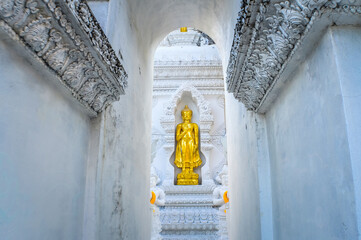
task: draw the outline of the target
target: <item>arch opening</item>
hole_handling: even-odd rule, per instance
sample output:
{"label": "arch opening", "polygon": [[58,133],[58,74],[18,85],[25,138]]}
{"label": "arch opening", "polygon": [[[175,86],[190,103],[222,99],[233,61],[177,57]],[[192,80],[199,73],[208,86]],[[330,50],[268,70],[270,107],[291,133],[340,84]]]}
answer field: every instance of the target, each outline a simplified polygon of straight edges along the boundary
{"label": "arch opening", "polygon": [[[174,184],[175,175],[179,171],[174,164],[175,138],[175,127],[182,122],[181,111],[185,105],[189,106],[193,112],[192,122],[199,124],[201,144],[200,152],[204,159],[202,165],[198,167],[196,171],[201,173],[199,178],[202,183],[212,184],[216,176],[226,162],[225,149],[224,89],[222,63],[215,42],[206,34],[199,30],[189,27],[185,33],[177,29],[166,36],[160,43],[154,55],[153,96],[152,123],[152,166],[158,171],[163,184]],[[216,112],[214,117],[212,111]]]}

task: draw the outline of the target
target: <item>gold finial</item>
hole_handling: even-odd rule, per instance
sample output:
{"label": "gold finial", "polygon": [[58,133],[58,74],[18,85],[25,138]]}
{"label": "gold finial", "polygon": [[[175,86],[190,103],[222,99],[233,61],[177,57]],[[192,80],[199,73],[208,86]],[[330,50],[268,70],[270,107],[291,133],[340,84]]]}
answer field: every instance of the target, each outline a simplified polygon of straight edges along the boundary
{"label": "gold finial", "polygon": [[180,32],[187,32],[187,27],[181,27],[180,30]]}

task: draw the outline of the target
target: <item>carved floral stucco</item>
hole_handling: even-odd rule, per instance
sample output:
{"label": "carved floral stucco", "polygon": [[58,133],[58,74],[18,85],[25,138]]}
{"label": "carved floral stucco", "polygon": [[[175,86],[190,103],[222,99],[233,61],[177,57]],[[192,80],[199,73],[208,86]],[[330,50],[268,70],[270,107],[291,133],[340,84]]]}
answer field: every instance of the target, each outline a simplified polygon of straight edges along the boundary
{"label": "carved floral stucco", "polygon": [[104,34],[85,1],[61,0],[1,0],[0,5],[0,33],[7,37],[18,47],[27,49],[19,52],[29,54],[34,59],[39,62],[41,66],[50,70],[71,93],[88,111],[93,116],[100,112],[110,103],[119,99],[120,94],[124,94],[124,89],[127,84],[127,75]]}
{"label": "carved floral stucco", "polygon": [[332,19],[329,15],[338,15],[342,14],[344,19],[351,15],[359,15],[361,12],[360,2],[351,0],[349,1],[333,0],[308,0],[274,1],[267,0],[261,1],[241,0],[241,6],[235,28],[233,41],[227,71],[227,77],[226,81],[228,91],[234,94],[235,98],[244,103],[247,109],[257,111],[267,95],[272,89],[274,85],[299,47],[315,21],[323,18],[328,24],[328,26],[333,24]]}

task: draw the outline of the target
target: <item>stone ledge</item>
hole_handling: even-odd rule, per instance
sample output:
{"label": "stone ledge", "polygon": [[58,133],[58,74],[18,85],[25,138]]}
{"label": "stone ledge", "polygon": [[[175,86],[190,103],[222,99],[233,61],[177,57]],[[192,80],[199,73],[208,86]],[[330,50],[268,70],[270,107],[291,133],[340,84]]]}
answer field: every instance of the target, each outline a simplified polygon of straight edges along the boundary
{"label": "stone ledge", "polygon": [[208,194],[212,193],[216,186],[217,185],[172,185],[166,186],[168,185],[164,185],[160,187],[165,191],[166,194],[179,194],[180,192],[183,194]]}
{"label": "stone ledge", "polygon": [[71,94],[86,110],[91,116],[95,116],[112,102],[118,100],[127,84],[127,75],[124,69],[86,3],[82,1],[60,0],[5,0],[0,3],[0,25],[1,39],[5,39],[24,51],[18,51],[26,57],[32,56],[31,61],[36,61],[42,70],[50,71]]}
{"label": "stone ledge", "polygon": [[206,240],[204,239],[211,240],[218,240],[220,239],[218,235],[214,230],[212,231],[192,230],[186,230],[182,231],[182,235],[179,234],[179,231],[169,230],[165,231],[164,230],[164,234],[162,234],[162,240]]}
{"label": "stone ledge", "polygon": [[312,49],[313,44],[319,39],[326,28],[332,25],[361,24],[360,14],[361,10],[360,2],[349,0],[322,0],[318,1],[306,0],[280,1],[241,1],[241,8],[235,29],[233,42],[227,70],[227,90],[234,94],[235,98],[244,103],[247,109],[257,112],[264,113],[277,96],[284,83],[287,79]]}

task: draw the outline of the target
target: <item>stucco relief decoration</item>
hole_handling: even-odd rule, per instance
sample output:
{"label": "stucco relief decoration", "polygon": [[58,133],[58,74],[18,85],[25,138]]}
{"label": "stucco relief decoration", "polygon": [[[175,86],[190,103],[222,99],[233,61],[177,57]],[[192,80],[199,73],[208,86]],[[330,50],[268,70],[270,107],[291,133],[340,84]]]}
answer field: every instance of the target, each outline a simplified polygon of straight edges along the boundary
{"label": "stucco relief decoration", "polygon": [[[173,95],[170,102],[164,108],[164,112],[162,117],[160,121],[162,126],[169,135],[174,138],[175,120],[175,114],[176,108],[181,99],[182,95],[186,92],[190,92],[199,109],[200,117],[200,132],[204,133],[201,140],[202,142],[206,140],[210,130],[213,124],[213,117],[211,109],[208,102],[204,98],[202,94],[193,86],[189,84],[185,84],[180,87]],[[175,140],[171,138],[168,142],[170,143]],[[171,144],[172,148],[174,146]]]}
{"label": "stucco relief decoration", "polygon": [[[207,211],[201,208],[185,209],[183,214],[178,208],[170,210],[168,213],[161,214],[161,219],[162,225],[164,230],[178,230],[176,231],[182,230],[182,226],[188,227],[192,223],[193,229],[202,230],[206,227],[210,229],[207,230],[217,230],[218,221],[218,213],[214,210]],[[185,224],[179,224],[181,223],[187,223]]]}
{"label": "stucco relief decoration", "polygon": [[121,79],[119,81],[124,89],[127,85],[127,75],[124,69],[111,46],[107,38],[102,29],[96,20],[89,7],[85,1],[73,0],[65,0],[79,22],[88,35],[93,45],[98,52],[101,56],[104,61],[108,64],[110,70],[115,77]]}
{"label": "stucco relief decoration", "polygon": [[[191,79],[193,80],[182,81],[183,83],[186,82],[191,82],[197,89],[202,95],[224,95],[224,90],[223,79],[203,79],[199,80]],[[153,86],[153,96],[165,96],[170,95],[170,96],[178,89],[180,85],[179,80],[157,80],[155,79]]]}
{"label": "stucco relief decoration", "polygon": [[209,134],[214,121],[212,112],[208,102],[207,102],[203,96],[193,85],[189,84],[185,84],[180,86],[178,90],[173,94],[169,103],[165,105],[162,116],[160,120],[161,125],[164,129],[166,133],[166,143],[164,146],[166,149],[171,150],[174,148],[174,132],[176,124],[175,119],[175,112],[177,106],[181,100],[183,93],[190,92],[199,110],[200,118],[199,127],[200,125],[201,140],[202,146],[200,147],[204,150],[209,150],[211,142],[211,138]]}
{"label": "stucco relief decoration", "polygon": [[[360,6],[350,6],[343,4],[341,6],[341,0],[300,0],[276,2],[267,0],[257,4],[256,1],[241,1],[241,7],[235,28],[233,41],[227,71],[227,87],[228,91],[234,94],[235,98],[244,103],[247,109],[257,111],[264,98],[271,89],[275,81],[283,71],[286,65],[308,32],[315,20],[321,18],[324,14],[336,13],[341,10],[352,8],[358,9]],[[356,9],[353,14],[358,14]],[[352,4],[356,1],[348,1]]]}
{"label": "stucco relief decoration", "polygon": [[220,61],[214,61],[210,66],[208,61],[191,61],[192,65],[187,64],[186,61],[183,61],[181,66],[174,66],[174,62],[162,62],[158,61],[157,65],[154,66],[154,77],[153,92],[154,96],[165,95],[171,95],[182,85],[190,82],[195,87],[204,95],[224,95],[224,87],[222,71],[222,67]]}
{"label": "stucco relief decoration", "polygon": [[[203,122],[213,122],[213,116],[209,104],[195,87],[191,85],[183,85],[178,89],[174,95],[173,94],[172,100],[166,107],[165,105],[164,113],[165,113],[161,121],[162,122],[170,120],[175,124],[175,111],[178,104],[179,103],[184,92],[190,92],[192,95],[192,97],[196,102],[200,112],[200,121]],[[174,130],[174,126],[172,126],[173,131]],[[209,128],[209,130],[211,126],[210,124]]]}
{"label": "stucco relief decoration", "polygon": [[[35,58],[41,67],[48,68],[72,94],[88,111],[92,116],[100,112],[110,103],[118,99],[120,94],[124,94],[126,83],[127,75],[106,38],[85,2],[80,1],[73,5],[80,15],[74,15],[63,1],[23,0],[2,0],[0,4],[0,29],[18,49],[25,47],[28,51],[17,51],[24,55]],[[74,16],[83,20],[86,24],[77,24],[74,20]],[[86,35],[89,31],[93,34]]]}
{"label": "stucco relief decoration", "polygon": [[212,194],[216,186],[214,185],[207,185],[179,186],[170,185],[166,186],[162,186],[167,196],[166,203],[166,207],[164,211],[161,211],[160,218],[162,225],[162,232],[167,240],[170,236],[188,234],[194,234],[196,233],[207,239],[219,239],[218,235],[219,217],[217,209],[213,207],[213,199]]}

